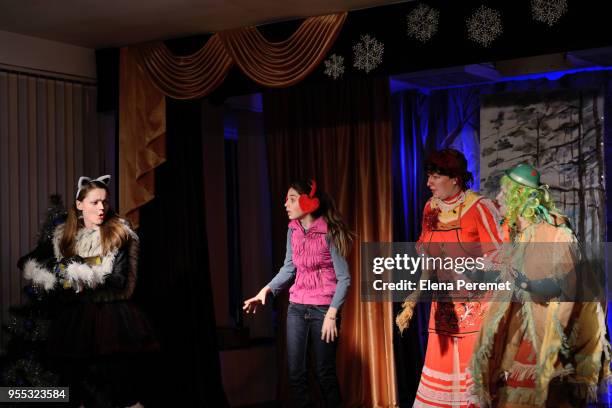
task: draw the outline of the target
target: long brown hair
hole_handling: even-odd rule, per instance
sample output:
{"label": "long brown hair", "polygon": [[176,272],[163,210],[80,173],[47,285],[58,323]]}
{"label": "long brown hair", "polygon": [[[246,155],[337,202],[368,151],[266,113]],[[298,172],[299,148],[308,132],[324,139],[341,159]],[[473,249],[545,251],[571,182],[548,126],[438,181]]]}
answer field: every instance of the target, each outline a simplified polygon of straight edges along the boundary
{"label": "long brown hair", "polygon": [[[129,239],[129,234],[118,215],[109,209],[106,214],[103,222],[100,226],[100,235],[102,247],[102,255],[105,255],[115,249],[123,246]],[[59,245],[62,256],[67,257],[71,257],[76,255],[75,246],[75,241],[76,235],[79,229],[84,227],[83,218],[79,216],[81,212],[76,208],[76,201],[69,209],[62,236]],[[82,201],[92,189],[100,188],[109,193],[107,186],[99,181],[93,180],[81,189],[77,197],[77,201]]]}
{"label": "long brown hair", "polygon": [[[318,198],[320,202],[320,207],[311,214],[316,218],[322,216],[327,224],[328,230],[328,234],[333,244],[338,250],[341,255],[346,258],[350,251],[354,236],[354,233],[350,231],[343,219],[337,208],[333,198],[326,193],[319,187],[317,187],[314,197]],[[294,189],[300,194],[309,194],[311,191],[311,182],[301,180],[290,183],[290,187]]]}

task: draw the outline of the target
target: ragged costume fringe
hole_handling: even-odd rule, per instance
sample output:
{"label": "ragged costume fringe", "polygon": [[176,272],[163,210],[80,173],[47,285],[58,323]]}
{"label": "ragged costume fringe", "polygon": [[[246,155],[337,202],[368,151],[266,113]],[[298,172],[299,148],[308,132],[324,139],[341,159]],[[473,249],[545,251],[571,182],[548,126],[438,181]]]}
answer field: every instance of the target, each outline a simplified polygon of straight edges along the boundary
{"label": "ragged costume fringe", "polygon": [[[575,303],[577,318],[569,336],[566,335],[558,317],[560,302],[550,302],[547,312],[546,326],[541,340],[535,335],[532,302],[522,304],[519,313],[522,320],[520,330],[531,343],[539,345],[536,352],[537,364],[531,367],[514,364],[512,372],[499,372],[499,376],[511,377],[518,380],[531,379],[535,380],[535,389],[503,387],[501,396],[505,403],[516,404],[531,404],[537,406],[543,406],[547,403],[549,386],[553,381],[560,383],[572,395],[582,401],[592,403],[597,401],[598,389],[607,385],[610,380],[610,346],[605,334],[605,312],[599,302]],[[507,329],[505,323],[509,320],[512,303],[508,302],[491,303],[488,317],[483,324],[479,339],[470,364],[474,383],[470,390],[476,406],[491,406],[495,397],[490,393],[501,355],[492,353],[494,347],[507,347],[499,343],[497,336]],[[560,356],[572,363],[565,366],[559,366]]]}

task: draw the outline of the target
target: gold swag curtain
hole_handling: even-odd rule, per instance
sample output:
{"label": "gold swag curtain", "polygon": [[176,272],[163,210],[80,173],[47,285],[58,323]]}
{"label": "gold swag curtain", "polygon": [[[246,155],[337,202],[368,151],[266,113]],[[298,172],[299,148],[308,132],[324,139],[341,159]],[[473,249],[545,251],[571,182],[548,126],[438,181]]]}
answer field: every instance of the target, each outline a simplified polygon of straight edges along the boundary
{"label": "gold swag curtain", "polygon": [[321,16],[307,19],[288,40],[276,43],[268,42],[255,27],[223,32],[220,35],[226,48],[231,55],[233,60],[247,76],[260,85],[277,88],[288,87],[301,81],[317,67],[325,56],[335,41],[346,18],[347,12],[338,14]]}
{"label": "gold swag curtain", "polygon": [[166,46],[161,42],[134,47],[136,57],[146,76],[159,91],[165,95],[177,99],[197,99],[210,93],[222,83],[233,63],[231,58],[224,46],[219,35],[215,33],[201,49],[189,56],[174,56]]}
{"label": "gold swag curtain", "polygon": [[218,33],[212,36],[200,50],[189,56],[175,56],[160,42],[130,47],[121,49],[120,76],[120,160],[120,212],[138,226],[138,208],[154,197],[154,169],[165,160],[165,95],[177,99],[197,99],[208,95],[221,84],[234,63],[251,79],[262,86],[279,88],[291,86],[301,81],[317,68],[335,41],[346,18],[347,12],[307,18],[287,40],[280,42],[268,42],[254,26]]}

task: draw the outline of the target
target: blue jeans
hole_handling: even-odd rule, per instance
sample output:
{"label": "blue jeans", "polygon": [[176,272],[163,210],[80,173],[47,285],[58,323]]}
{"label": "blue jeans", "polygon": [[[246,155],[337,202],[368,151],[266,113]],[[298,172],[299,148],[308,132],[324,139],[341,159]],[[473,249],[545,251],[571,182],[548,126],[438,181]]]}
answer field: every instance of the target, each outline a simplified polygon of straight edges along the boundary
{"label": "blue jeans", "polygon": [[[293,393],[293,405],[297,407],[311,407],[312,403],[308,387],[307,360],[307,349],[309,344],[314,355],[317,381],[320,386],[326,407],[341,407],[341,399],[339,385],[336,373],[336,359],[337,339],[329,343],[321,340],[321,332],[325,315],[329,306],[327,305],[322,306],[299,304],[290,302],[287,314],[287,346],[289,373],[289,378]],[[339,318],[336,322],[339,330]]]}

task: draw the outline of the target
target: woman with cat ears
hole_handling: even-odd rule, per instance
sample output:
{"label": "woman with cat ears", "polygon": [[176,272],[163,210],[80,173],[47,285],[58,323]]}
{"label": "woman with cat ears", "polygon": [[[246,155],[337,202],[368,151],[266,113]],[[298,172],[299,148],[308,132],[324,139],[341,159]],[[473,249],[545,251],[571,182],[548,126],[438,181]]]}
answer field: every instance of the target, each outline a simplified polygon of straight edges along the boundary
{"label": "woman with cat ears", "polygon": [[316,376],[321,387],[323,397],[328,407],[341,407],[340,391],[336,373],[336,355],[338,331],[340,317],[338,312],[344,302],[351,280],[346,259],[349,252],[353,237],[337,210],[333,199],[319,189],[315,180],[291,182],[284,205],[289,219],[285,262],[277,274],[256,296],[245,301],[243,309],[248,313],[255,313],[259,305],[265,305],[268,293],[276,295],[292,282],[287,315],[287,348],[290,383],[292,387],[295,406],[307,407],[312,405],[308,387],[306,349],[310,343],[316,362]]}
{"label": "woman with cat ears", "polygon": [[36,249],[19,260],[18,266],[32,285],[57,297],[59,304],[51,320],[47,342],[47,353],[55,370],[60,374],[61,385],[70,386],[70,406],[122,406],[141,407],[145,392],[146,361],[159,347],[148,320],[131,300],[137,279],[139,239],[127,221],[119,216],[109,208],[108,186],[112,176],[107,175],[96,178],[79,177],[74,204],[69,208],[65,221],[58,220],[51,234],[42,238]]}

